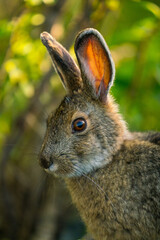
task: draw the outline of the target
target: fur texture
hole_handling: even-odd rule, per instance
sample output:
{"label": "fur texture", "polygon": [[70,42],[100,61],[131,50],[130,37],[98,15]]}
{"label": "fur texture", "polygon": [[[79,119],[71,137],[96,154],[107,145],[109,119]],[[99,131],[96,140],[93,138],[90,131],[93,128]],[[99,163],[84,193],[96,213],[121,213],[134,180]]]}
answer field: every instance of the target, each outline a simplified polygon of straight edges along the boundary
{"label": "fur texture", "polygon": [[[73,201],[76,205],[89,231],[95,240],[156,240],[160,239],[160,133],[155,132],[141,133],[133,133],[129,132],[122,117],[118,112],[118,108],[114,101],[108,92],[112,84],[115,71],[114,66],[108,47],[98,31],[91,29],[86,29],[79,34],[76,40],[75,50],[80,68],[80,71],[69,54],[52,36],[45,32],[41,36],[42,41],[47,48],[49,52],[55,67],[58,72],[63,84],[67,90],[68,94],[54,113],[51,113],[47,121],[47,130],[41,150],[40,155],[40,164],[46,171],[65,179],[68,189],[70,190]],[[76,121],[78,124],[74,125]]]}

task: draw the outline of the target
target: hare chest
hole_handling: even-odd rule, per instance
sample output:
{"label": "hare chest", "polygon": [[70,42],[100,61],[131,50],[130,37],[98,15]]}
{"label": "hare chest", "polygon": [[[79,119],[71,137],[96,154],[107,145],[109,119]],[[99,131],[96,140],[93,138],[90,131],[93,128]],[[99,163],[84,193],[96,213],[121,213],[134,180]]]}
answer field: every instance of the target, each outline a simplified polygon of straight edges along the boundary
{"label": "hare chest", "polygon": [[[70,189],[73,201],[76,205],[79,211],[82,218],[86,224],[89,232],[93,235],[94,239],[98,240],[113,239],[130,239],[129,234],[127,228],[125,229],[122,224],[121,224],[117,218],[117,214],[120,210],[119,208],[112,199],[109,199],[109,197],[107,193],[103,192],[103,190],[99,185],[93,186],[94,184],[93,182],[87,183],[89,190],[88,188],[86,192],[86,187],[83,187],[82,183],[80,180],[79,182],[74,184],[74,191],[72,191],[71,182],[69,185],[69,189]],[[75,185],[77,184],[77,188],[75,192]]]}

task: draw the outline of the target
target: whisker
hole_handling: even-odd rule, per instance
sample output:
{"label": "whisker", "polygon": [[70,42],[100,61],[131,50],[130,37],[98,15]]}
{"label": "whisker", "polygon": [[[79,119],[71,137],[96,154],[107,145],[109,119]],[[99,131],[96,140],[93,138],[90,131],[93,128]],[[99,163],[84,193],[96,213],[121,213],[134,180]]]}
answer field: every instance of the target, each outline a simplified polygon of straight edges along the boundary
{"label": "whisker", "polygon": [[[82,172],[79,171],[76,166],[74,166],[75,170],[85,177],[86,178],[95,185],[100,194],[105,198],[105,201],[108,201],[109,200],[112,207],[114,211],[115,216],[117,219],[116,215],[116,211],[117,212],[115,207],[113,203],[108,197],[105,192],[98,183],[87,175]],[[124,199],[123,201],[125,202]]]}
{"label": "whisker", "polygon": [[[104,200],[107,201],[109,200],[112,207],[115,218],[117,219],[117,215],[116,217],[117,213],[116,215],[117,212],[115,207],[111,200],[109,199],[105,192],[98,183],[91,178],[87,175],[80,171],[79,170],[77,167],[78,166],[74,166],[75,171],[81,174],[81,176],[83,176],[91,182],[91,183],[95,185],[97,189],[101,196],[102,196],[106,199]],[[112,216],[110,212],[108,212],[111,217],[112,219]],[[77,181],[80,185],[80,183],[77,178]],[[83,190],[83,186],[81,185],[82,190]],[[107,230],[107,225],[106,228]]]}
{"label": "whisker", "polygon": [[[99,191],[100,192],[104,194],[106,196],[106,194],[102,188],[101,189],[100,185],[95,182],[95,181],[85,174],[81,174],[84,176],[88,179],[94,184],[95,184],[97,188]],[[106,199],[106,197],[104,198]]]}
{"label": "whisker", "polygon": [[79,171],[79,170],[75,165],[74,168],[77,173],[78,171],[78,173],[86,178],[95,185],[100,194],[103,196],[104,193],[104,197],[106,195],[104,191],[95,181],[85,174],[83,172]]}

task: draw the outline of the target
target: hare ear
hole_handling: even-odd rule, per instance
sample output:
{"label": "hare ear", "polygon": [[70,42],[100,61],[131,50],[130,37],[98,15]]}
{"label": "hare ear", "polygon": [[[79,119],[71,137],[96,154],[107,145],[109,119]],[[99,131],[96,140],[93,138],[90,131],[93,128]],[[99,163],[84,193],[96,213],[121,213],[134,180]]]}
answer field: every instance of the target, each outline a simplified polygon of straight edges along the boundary
{"label": "hare ear", "polygon": [[76,39],[75,46],[75,50],[76,54],[80,67],[86,90],[90,90],[90,94],[94,95],[102,101],[105,102],[107,97],[107,94],[111,86],[112,86],[115,74],[115,67],[109,50],[107,45],[102,36],[97,30],[90,28],[80,32]]}
{"label": "hare ear", "polygon": [[54,66],[62,81],[62,83],[69,93],[72,93],[78,91],[81,87],[82,89],[82,83],[81,74],[79,69],[67,50],[59,43],[48,33],[47,32],[43,32],[40,37],[42,41],[42,42],[46,47],[50,55]]}

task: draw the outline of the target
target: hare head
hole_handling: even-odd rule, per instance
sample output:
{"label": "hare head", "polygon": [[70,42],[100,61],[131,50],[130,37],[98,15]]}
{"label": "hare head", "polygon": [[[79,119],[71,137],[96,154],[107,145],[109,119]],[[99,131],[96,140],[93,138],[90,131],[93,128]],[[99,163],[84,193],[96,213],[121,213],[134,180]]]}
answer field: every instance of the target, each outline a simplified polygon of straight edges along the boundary
{"label": "hare head", "polygon": [[78,67],[66,49],[60,44],[49,34],[44,31],[41,35],[41,39],[43,43],[47,48],[53,62],[54,67],[59,75],[66,90],[67,94],[55,112],[50,114],[47,123],[47,128],[43,144],[42,145],[40,155],[40,165],[46,170],[58,176],[65,177],[74,177],[89,173],[103,167],[111,161],[113,156],[120,147],[126,133],[126,125],[117,111],[117,107],[108,93],[113,83],[115,72],[115,67],[108,47],[100,33],[97,30],[89,28],[79,33],[75,42],[75,51],[79,66]]}

